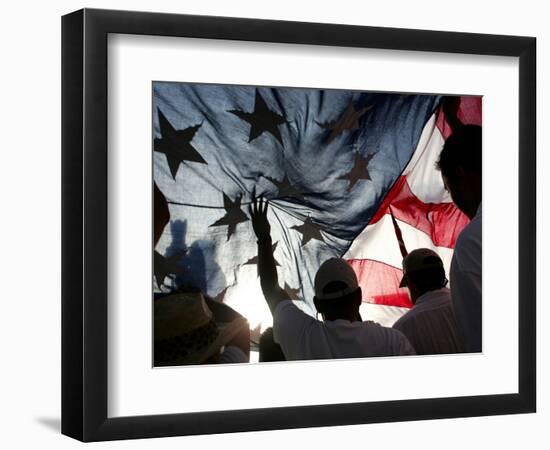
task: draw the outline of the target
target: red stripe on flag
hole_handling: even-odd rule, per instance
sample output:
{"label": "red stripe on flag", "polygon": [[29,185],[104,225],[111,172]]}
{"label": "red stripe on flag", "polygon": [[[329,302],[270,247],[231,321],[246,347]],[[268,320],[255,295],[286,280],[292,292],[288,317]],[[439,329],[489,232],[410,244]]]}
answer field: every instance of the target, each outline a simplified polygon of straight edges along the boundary
{"label": "red stripe on flag", "polygon": [[368,224],[373,224],[379,221],[385,214],[389,213],[390,205],[396,218],[428,234],[435,246],[454,248],[457,237],[469,220],[453,203],[424,203],[412,193],[405,176],[400,176],[386,196],[377,212]]}
{"label": "red stripe on flag", "polygon": [[408,292],[407,288],[398,288],[403,274],[401,270],[392,266],[376,261],[364,259],[349,259],[348,262],[354,270],[357,276],[359,284],[362,290],[362,296],[363,302],[372,303],[383,305],[412,308],[412,304]]}

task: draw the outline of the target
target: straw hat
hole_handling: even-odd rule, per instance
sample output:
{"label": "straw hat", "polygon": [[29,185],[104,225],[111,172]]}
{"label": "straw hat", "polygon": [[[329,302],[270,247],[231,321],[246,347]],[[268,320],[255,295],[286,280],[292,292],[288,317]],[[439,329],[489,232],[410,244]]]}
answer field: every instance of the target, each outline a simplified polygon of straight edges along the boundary
{"label": "straw hat", "polygon": [[177,365],[200,364],[221,350],[221,348],[233,339],[244,327],[248,326],[246,319],[240,317],[226,324],[216,323],[214,316],[200,292],[190,292],[173,294],[154,301],[154,366],[172,366]]}

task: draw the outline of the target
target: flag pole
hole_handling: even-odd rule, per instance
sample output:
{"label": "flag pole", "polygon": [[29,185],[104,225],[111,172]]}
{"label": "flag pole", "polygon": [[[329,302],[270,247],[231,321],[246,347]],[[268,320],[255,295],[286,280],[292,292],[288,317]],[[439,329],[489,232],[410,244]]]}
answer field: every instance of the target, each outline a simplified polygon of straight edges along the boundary
{"label": "flag pole", "polygon": [[391,206],[389,206],[389,210],[392,220],[393,225],[398,242],[401,254],[404,259],[407,256],[408,252],[405,245],[402,234],[401,230],[394,216]]}

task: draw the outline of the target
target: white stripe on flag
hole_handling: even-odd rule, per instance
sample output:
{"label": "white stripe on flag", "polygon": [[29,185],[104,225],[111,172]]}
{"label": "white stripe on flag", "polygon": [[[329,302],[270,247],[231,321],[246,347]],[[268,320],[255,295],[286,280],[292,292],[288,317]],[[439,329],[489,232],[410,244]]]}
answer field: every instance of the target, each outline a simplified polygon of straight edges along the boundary
{"label": "white stripe on flag", "polygon": [[[386,214],[383,218],[373,225],[369,225],[353,242],[351,246],[342,258],[346,259],[368,259],[382,262],[402,270],[402,258],[397,239],[390,215]],[[429,248],[437,252],[443,261],[447,275],[454,250],[444,247],[438,247],[434,245],[431,239],[427,234],[404,222],[397,220],[403,236],[403,240],[408,251],[418,248]]]}
{"label": "white stripe on flag", "polygon": [[383,326],[390,327],[403,315],[409,310],[408,308],[398,307],[368,303],[362,303],[360,307],[360,312],[362,320],[365,321],[370,320],[378,323]]}
{"label": "white stripe on flag", "polygon": [[443,136],[435,124],[437,115],[435,113],[427,123],[423,130],[418,146],[403,174],[406,176],[410,189],[419,199],[426,203],[436,203],[451,202],[452,200],[450,196],[445,189],[442,180],[440,171],[436,169],[436,164],[445,141]]}

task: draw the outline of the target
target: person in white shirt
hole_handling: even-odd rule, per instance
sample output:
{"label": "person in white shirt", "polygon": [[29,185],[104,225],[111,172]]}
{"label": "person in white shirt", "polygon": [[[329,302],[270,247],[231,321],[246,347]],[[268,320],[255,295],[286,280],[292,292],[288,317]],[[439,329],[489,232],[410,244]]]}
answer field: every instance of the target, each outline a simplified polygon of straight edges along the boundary
{"label": "person in white shirt", "polygon": [[417,354],[447,354],[463,352],[463,344],[461,334],[458,330],[452,306],[450,290],[445,287],[448,282],[442,260],[436,252],[426,248],[412,250],[403,260],[403,276],[400,287],[407,287],[414,307],[394,323],[393,328],[399,330],[407,337]]}
{"label": "person in white shirt", "polygon": [[482,248],[481,243],[482,217],[481,212],[482,190],[482,131],[480,126],[465,125],[456,129],[447,140],[441,153],[437,165],[441,172],[444,184],[457,207],[469,217],[471,221],[460,234],[456,243],[450,271],[450,282],[452,301],[457,321],[464,336],[465,352],[482,352]]}
{"label": "person in white shirt", "polygon": [[250,210],[253,227],[258,240],[258,263],[261,285],[264,296],[273,315],[274,340],[279,343],[287,360],[301,360],[403,355],[415,354],[414,350],[404,335],[399,331],[385,327],[373,322],[363,322],[359,313],[362,295],[355,273],[351,267],[344,259],[332,258],[323,263],[316,274],[314,282],[315,296],[313,300],[317,310],[325,321],[319,321],[300,310],[290,299],[287,293],[279,286],[275,262],[273,256],[269,222],[267,218],[268,203],[262,198],[253,200]]}

